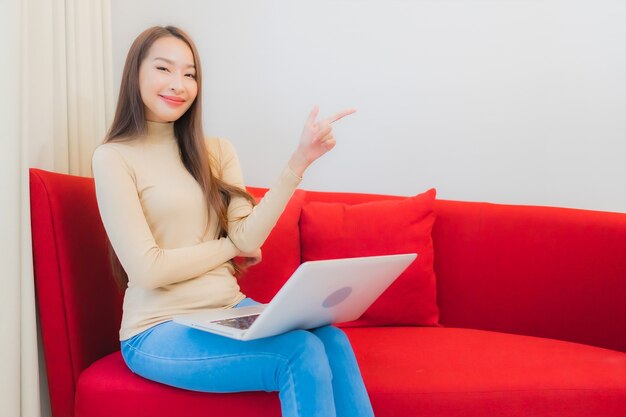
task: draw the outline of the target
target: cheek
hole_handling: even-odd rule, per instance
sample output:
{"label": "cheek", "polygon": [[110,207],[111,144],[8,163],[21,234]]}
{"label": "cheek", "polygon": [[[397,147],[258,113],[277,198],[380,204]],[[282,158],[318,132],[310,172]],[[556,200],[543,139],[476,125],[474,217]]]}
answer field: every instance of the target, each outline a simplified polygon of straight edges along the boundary
{"label": "cheek", "polygon": [[151,76],[150,78],[148,71],[148,68],[143,65],[142,65],[139,70],[138,78],[140,89],[143,89],[149,84]]}
{"label": "cheek", "polygon": [[197,96],[197,92],[198,88],[197,87],[197,83],[194,81],[190,81],[187,87],[187,89],[189,96],[192,100],[193,102]]}
{"label": "cheek", "polygon": [[154,83],[154,79],[149,77],[140,77],[139,82],[140,93],[142,97],[144,100],[152,95],[152,94],[155,89]]}
{"label": "cheek", "polygon": [[140,72],[139,82],[141,93],[150,93],[157,92],[165,87],[168,81],[166,76],[163,74],[158,72],[144,73],[143,74]]}

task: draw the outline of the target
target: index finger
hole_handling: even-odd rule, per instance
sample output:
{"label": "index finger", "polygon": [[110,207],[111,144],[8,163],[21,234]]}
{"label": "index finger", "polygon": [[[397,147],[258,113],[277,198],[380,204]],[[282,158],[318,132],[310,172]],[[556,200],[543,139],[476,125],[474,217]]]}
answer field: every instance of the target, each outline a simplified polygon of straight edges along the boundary
{"label": "index finger", "polygon": [[339,112],[334,115],[325,119],[330,124],[335,122],[346,116],[347,116],[356,112],[356,108],[351,108]]}

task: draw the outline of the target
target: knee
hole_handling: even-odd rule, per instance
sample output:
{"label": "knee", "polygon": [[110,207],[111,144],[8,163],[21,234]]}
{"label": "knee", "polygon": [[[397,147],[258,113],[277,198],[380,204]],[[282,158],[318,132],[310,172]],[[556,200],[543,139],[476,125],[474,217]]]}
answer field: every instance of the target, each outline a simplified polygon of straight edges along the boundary
{"label": "knee", "polygon": [[318,361],[325,359],[326,357],[324,346],[323,342],[314,334],[308,331],[302,330],[298,330],[290,332],[291,340],[293,348],[292,353],[295,356],[300,356],[306,358],[310,358],[311,360]]}
{"label": "knee", "polygon": [[313,333],[320,339],[327,349],[332,347],[336,347],[343,348],[351,346],[348,338],[344,332],[340,329],[336,327],[332,326],[325,326],[313,330]]}
{"label": "knee", "polygon": [[324,345],[320,339],[314,334],[308,331],[300,330],[290,332],[290,337],[292,345],[291,356],[289,361],[291,366],[299,369],[308,373],[315,374],[320,378],[331,378],[331,371]]}

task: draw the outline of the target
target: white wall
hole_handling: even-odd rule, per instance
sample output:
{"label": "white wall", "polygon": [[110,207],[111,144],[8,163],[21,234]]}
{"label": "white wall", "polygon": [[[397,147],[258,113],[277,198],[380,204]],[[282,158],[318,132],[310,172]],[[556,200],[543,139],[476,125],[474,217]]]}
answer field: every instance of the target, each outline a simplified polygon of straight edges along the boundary
{"label": "white wall", "polygon": [[301,187],[307,189],[403,194],[414,194],[434,186],[443,199],[561,206],[626,212],[626,0],[561,1],[557,0],[326,0],[311,1],[272,0],[135,0],[131,2],[113,0],[114,61],[117,86],[128,47],[138,33],[152,24],[174,24],[188,31],[197,43],[204,67],[204,117],[206,134],[226,136],[237,146],[248,185],[269,186],[294,148],[303,123],[312,105],[319,102],[323,116],[349,106],[356,106],[358,113],[335,124],[338,147],[308,170]]}

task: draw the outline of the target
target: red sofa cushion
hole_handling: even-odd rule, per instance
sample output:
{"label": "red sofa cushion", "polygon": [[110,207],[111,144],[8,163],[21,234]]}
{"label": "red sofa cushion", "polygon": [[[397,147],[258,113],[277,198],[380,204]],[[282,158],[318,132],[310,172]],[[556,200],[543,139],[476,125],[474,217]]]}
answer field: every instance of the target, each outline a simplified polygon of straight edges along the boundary
{"label": "red sofa cushion", "polygon": [[[242,275],[239,279],[239,284],[243,293],[259,302],[268,303],[283,285],[300,264],[300,234],[298,224],[305,194],[303,190],[296,190],[278,221],[262,247],[262,262],[249,268]],[[266,190],[251,188],[249,190],[255,197],[260,198],[265,194]]]}
{"label": "red sofa cushion", "polygon": [[[513,417],[517,416],[622,417],[626,412],[626,354],[584,345],[554,340],[485,331],[454,328],[381,327],[377,328],[349,328],[345,330],[353,346],[377,417],[405,416],[411,410],[422,417],[481,417],[488,415]],[[143,379],[129,371],[118,352],[97,361],[81,375],[77,387],[76,416],[101,417],[134,417],[138,415],[210,415],[216,417],[231,417],[246,416],[279,417],[280,409],[277,394],[264,392],[221,394],[189,392]]]}
{"label": "red sofa cushion", "polygon": [[620,352],[563,341],[478,330],[455,328],[389,328],[345,329],[355,350],[377,417],[406,415],[407,410],[415,410],[421,417],[450,416],[479,417],[490,416],[525,417],[533,416],[586,417],[592,416],[615,417],[626,415],[626,354]]}
{"label": "red sofa cushion", "polygon": [[436,191],[432,189],[426,192],[413,197],[396,200],[377,201],[351,205],[342,203],[310,202],[303,207],[300,222],[302,245],[302,261],[418,252],[418,258],[374,303],[361,318],[343,326],[414,325],[438,325],[438,310],[436,302],[436,281],[433,266],[433,244],[431,233],[435,217],[433,209]]}
{"label": "red sofa cushion", "polygon": [[277,394],[262,392],[236,393],[203,393],[179,389],[148,380],[131,372],[124,362],[119,351],[99,360],[81,374],[76,393],[75,416],[103,417],[172,416],[217,416],[230,417],[241,416],[280,417],[280,404]]}

